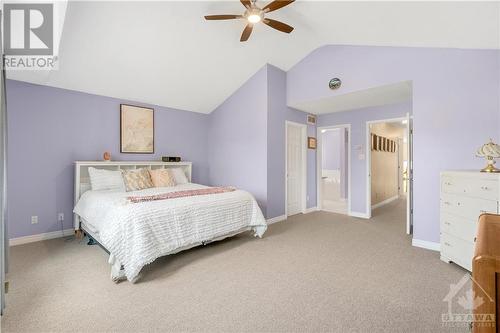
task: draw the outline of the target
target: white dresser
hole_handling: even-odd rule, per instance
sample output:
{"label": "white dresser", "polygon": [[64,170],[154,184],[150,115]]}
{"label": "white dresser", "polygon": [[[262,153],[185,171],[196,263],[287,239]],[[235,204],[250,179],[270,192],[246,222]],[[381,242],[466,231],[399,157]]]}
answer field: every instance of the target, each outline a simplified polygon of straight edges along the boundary
{"label": "white dresser", "polygon": [[447,171],[441,173],[440,216],[441,246],[441,260],[448,262],[453,262],[471,271],[477,222],[479,217],[482,213],[493,213],[498,214],[499,210],[499,188],[500,174],[496,174],[482,173],[478,171]]}

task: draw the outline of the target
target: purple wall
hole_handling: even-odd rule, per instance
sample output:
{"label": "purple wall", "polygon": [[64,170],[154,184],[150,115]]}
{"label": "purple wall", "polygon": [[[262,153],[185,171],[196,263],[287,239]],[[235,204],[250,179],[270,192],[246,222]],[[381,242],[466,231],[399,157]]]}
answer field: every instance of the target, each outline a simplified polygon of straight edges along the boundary
{"label": "purple wall", "polygon": [[[290,70],[287,74],[287,98],[289,104],[322,98],[402,81],[413,81],[414,149],[414,238],[439,243],[439,172],[448,169],[480,169],[485,162],[473,155],[476,149],[490,138],[498,141],[499,133],[499,50],[469,50],[389,47],[337,46],[324,46],[313,52]],[[364,213],[364,206],[354,191],[362,192],[363,186],[355,175],[359,170],[353,165],[352,187],[353,209]],[[343,82],[342,87],[334,92],[330,90],[327,83],[333,77],[340,77]],[[334,120],[339,115],[323,116],[322,125]],[[352,146],[364,143],[358,137],[357,142],[353,139]]]}
{"label": "purple wall", "polygon": [[341,150],[343,146],[343,133],[340,131],[344,129],[337,129],[329,130],[321,134],[322,136],[322,169],[333,170],[341,170]]}
{"label": "purple wall", "polygon": [[[270,218],[280,216],[285,214],[285,200],[286,150],[285,141],[286,131],[285,124],[287,120],[303,124],[307,124],[307,114],[303,112],[286,106],[286,73],[278,68],[271,65],[267,65],[268,87],[268,112],[267,143],[268,149],[267,153],[268,163],[268,198],[267,217]],[[315,150],[307,149],[307,208],[316,206],[316,173]],[[315,126],[307,125],[308,136],[316,136],[315,132],[316,130]]]}
{"label": "purple wall", "polygon": [[[151,160],[158,159],[163,155],[174,155],[193,162],[193,180],[200,183],[208,183],[207,141],[208,133],[208,115],[154,106],[155,112],[155,155],[119,154],[119,103],[150,106],[142,103],[137,103],[61,89],[42,86],[16,81],[8,80],[7,85],[8,125],[8,177],[9,199],[8,206],[9,238],[19,237],[60,230],[62,226],[57,221],[57,215],[60,211],[65,215],[64,228],[72,228],[73,191],[74,171],[73,164],[74,160],[101,160],[103,151],[110,151],[114,160]],[[31,225],[31,215],[39,216],[39,223]]]}
{"label": "purple wall", "polygon": [[347,171],[348,165],[348,160],[346,155],[347,147],[347,132],[345,128],[338,128],[331,130],[329,130],[321,134],[322,136],[321,144],[322,152],[321,156],[322,160],[322,170],[339,170],[340,174],[340,198],[347,198],[348,186],[348,181],[347,183],[348,175]]}
{"label": "purple wall", "polygon": [[[411,102],[378,107],[366,108],[343,112],[339,112],[321,115],[318,118],[318,127],[329,126],[344,124],[351,124],[351,142],[350,146],[351,152],[351,209],[354,213],[365,214],[367,205],[366,200],[366,192],[367,188],[366,177],[366,122],[370,120],[377,120],[404,117],[407,113],[411,113]],[[362,159],[359,158],[362,153]],[[360,146],[363,149],[359,150]]]}
{"label": "purple wall", "polygon": [[231,185],[248,191],[254,195],[266,217],[267,187],[267,66],[264,66],[214,111],[210,114],[209,129],[209,182],[213,185]]}

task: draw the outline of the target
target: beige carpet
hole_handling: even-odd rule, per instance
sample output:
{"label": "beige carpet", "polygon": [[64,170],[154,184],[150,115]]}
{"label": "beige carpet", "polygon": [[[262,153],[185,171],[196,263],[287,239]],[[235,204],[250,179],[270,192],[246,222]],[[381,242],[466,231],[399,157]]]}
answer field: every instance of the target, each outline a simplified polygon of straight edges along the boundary
{"label": "beige carpet", "polygon": [[115,331],[123,332],[152,331],[205,331],[216,332],[257,331],[420,332],[453,331],[442,328],[440,315],[448,309],[443,301],[451,283],[457,282],[466,272],[455,265],[441,262],[438,253],[413,247],[410,240],[404,233],[404,202],[396,202],[374,211],[374,218],[370,221],[321,212],[295,216],[271,226],[263,239],[255,239],[246,234],[221,242],[158,260],[143,271],[141,281],[135,285],[127,282],[115,284],[110,280],[106,254],[98,246],[88,246],[77,241],[54,240],[13,247],[11,253],[10,289],[6,314],[2,320],[2,331],[7,332],[87,331],[92,332]]}

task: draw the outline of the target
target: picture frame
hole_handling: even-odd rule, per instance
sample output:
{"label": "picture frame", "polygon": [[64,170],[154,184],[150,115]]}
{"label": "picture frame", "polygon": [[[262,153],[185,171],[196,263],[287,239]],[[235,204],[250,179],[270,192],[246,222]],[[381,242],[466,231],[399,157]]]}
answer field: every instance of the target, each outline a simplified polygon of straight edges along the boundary
{"label": "picture frame", "polygon": [[317,141],[315,137],[308,137],[307,140],[308,149],[316,149],[317,147]]}
{"label": "picture frame", "polygon": [[372,134],[371,137],[371,142],[372,146],[371,147],[372,151],[377,151],[378,149],[378,136],[376,134]]}
{"label": "picture frame", "polygon": [[124,104],[120,104],[120,153],[141,154],[154,154],[154,109],[146,107]]}

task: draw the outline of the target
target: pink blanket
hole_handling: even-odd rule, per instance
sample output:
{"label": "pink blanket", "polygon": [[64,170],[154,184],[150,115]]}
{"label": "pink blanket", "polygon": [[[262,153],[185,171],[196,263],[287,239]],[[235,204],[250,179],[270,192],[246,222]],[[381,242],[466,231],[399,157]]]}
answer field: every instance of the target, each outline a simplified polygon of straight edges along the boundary
{"label": "pink blanket", "polygon": [[165,193],[156,195],[144,196],[130,196],[126,199],[132,203],[138,203],[151,201],[172,199],[176,198],[193,196],[213,194],[223,193],[235,191],[237,189],[233,187],[210,187],[208,188],[199,189],[193,190],[187,190]]}

